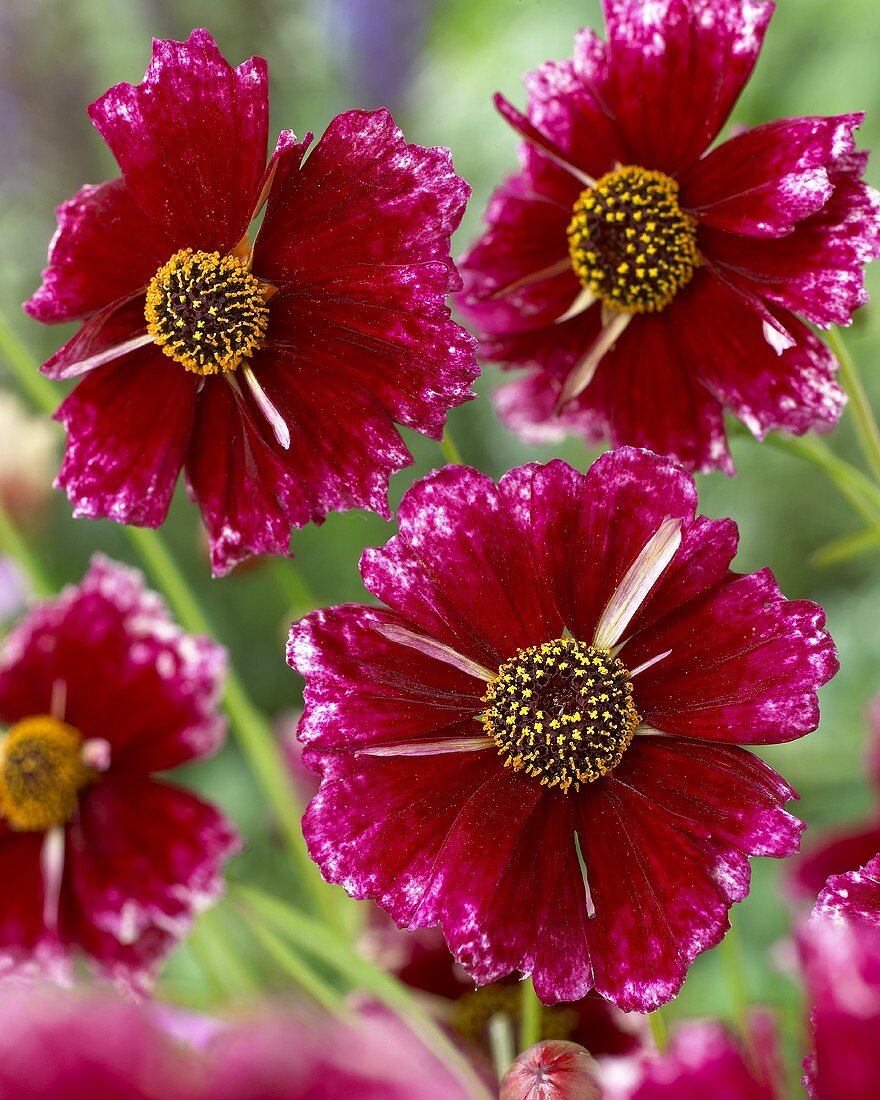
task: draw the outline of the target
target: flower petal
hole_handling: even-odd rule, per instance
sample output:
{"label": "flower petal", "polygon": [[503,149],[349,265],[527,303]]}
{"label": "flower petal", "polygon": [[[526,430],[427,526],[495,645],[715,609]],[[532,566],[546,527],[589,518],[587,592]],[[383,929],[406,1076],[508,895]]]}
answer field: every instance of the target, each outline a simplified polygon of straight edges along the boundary
{"label": "flower petal", "polygon": [[49,323],[83,318],[144,287],[179,246],[160,226],[146,215],[132,198],[123,180],[117,179],[96,186],[88,185],[57,208],[58,227],[50,245],[49,264],[43,273],[41,286],[24,306],[25,311],[40,322]]}
{"label": "flower petal", "polygon": [[674,173],[694,162],[719,133],[755,64],[774,5],[760,0],[603,0],[607,30],[607,81],[604,91],[606,102],[611,104],[634,163]]}
{"label": "flower petal", "polygon": [[43,835],[35,832],[13,832],[4,822],[0,822],[0,873],[11,888],[4,891],[0,912],[0,976],[31,969],[39,973],[41,960],[51,965],[59,950],[52,942],[43,920],[43,881],[40,863]]}
{"label": "flower petal", "polygon": [[880,853],[880,823],[874,821],[868,825],[837,829],[823,836],[819,842],[814,842],[791,867],[788,882],[798,898],[815,900],[822,891],[832,876],[845,878],[846,874],[864,866]]}
{"label": "flower petal", "polygon": [[876,854],[865,866],[840,875],[830,877],[813,908],[812,919],[827,918],[863,924],[880,929],[880,854]]}
{"label": "flower petal", "polygon": [[196,398],[197,379],[152,346],[131,353],[83,378],[55,415],[67,428],[68,446],[56,485],[66,491],[76,517],[107,518],[122,523],[156,527],[164,521],[183,461],[192,425]]}
{"label": "flower petal", "polygon": [[838,161],[851,155],[854,149],[853,132],[863,119],[861,114],[828,118],[812,117],[773,121],[737,135],[715,149],[685,174],[680,181],[682,207],[698,217],[702,224],[746,236],[775,238],[789,233],[794,225],[819,211],[832,196],[833,186],[830,175]]}
{"label": "flower petal", "polygon": [[630,641],[624,654],[634,668],[660,652],[670,651],[668,656],[639,675],[637,705],[643,720],[657,730],[713,741],[755,744],[781,743],[804,735],[818,726],[817,689],[832,677],[839,667],[834,646],[824,627],[825,615],[815,603],[785,600],[769,570],[746,576],[735,577],[681,608]]}
{"label": "flower petal", "polygon": [[209,32],[195,29],[185,43],[154,39],[152,59],[141,85],[117,84],[89,108],[90,117],[115,155],[132,198],[171,237],[197,250],[228,252],[240,241],[251,219],[265,169],[268,131],[267,69],[264,60],[255,57],[234,70],[222,56]]}

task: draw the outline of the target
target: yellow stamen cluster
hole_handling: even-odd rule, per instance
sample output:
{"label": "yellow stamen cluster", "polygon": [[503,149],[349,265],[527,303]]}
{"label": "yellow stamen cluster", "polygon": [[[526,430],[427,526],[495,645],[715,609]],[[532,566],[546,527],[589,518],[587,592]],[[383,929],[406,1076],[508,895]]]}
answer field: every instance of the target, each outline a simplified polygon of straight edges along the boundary
{"label": "yellow stamen cluster", "polygon": [[66,823],[76,811],[79,792],[91,778],[92,772],[82,761],[82,738],[76,729],[48,715],[38,715],[23,719],[9,730],[2,744],[0,766],[0,812],[12,829],[20,831],[44,831]]}
{"label": "yellow stamen cluster", "polygon": [[633,701],[629,672],[619,660],[608,652],[571,638],[563,638],[519,651],[515,657],[501,665],[495,677],[488,683],[483,714],[484,729],[505,758],[505,765],[539,778],[541,784],[567,792],[602,777],[618,765],[630,744],[640,720]]}
{"label": "yellow stamen cluster", "polygon": [[152,279],[147,290],[145,313],[148,331],[162,351],[190,371],[204,376],[232,371],[261,345],[266,333],[269,313],[267,301],[273,290],[251,274],[246,261],[232,256],[184,249],[174,254]]}
{"label": "yellow stamen cluster", "polygon": [[[494,1017],[503,1013],[515,1024],[519,1023],[522,1013],[522,992],[519,984],[505,985],[494,983],[475,990],[466,992],[454,1002],[452,1017],[452,1027],[459,1036],[472,1045],[488,1042],[488,1023]],[[577,1012],[571,1008],[559,1005],[551,1007],[542,1006],[540,1033],[541,1039],[564,1040],[570,1038],[578,1019]]]}
{"label": "yellow stamen cluster", "polygon": [[624,166],[601,177],[593,187],[582,192],[574,206],[573,217],[567,230],[570,256],[574,271],[583,286],[590,289],[608,306],[627,313],[655,312],[664,309],[690,281],[700,261],[696,240],[697,221],[679,207],[677,182],[663,173],[634,166]]}

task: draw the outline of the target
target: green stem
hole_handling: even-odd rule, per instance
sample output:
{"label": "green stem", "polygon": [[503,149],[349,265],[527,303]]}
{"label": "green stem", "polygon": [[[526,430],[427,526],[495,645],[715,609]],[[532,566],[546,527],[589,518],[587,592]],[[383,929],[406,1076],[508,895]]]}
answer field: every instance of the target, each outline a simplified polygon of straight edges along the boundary
{"label": "green stem", "polygon": [[5,359],[13,374],[34,405],[52,414],[58,405],[58,394],[54,385],[40,373],[29,352],[13,331],[5,317],[0,314],[0,355]]}
{"label": "green stem", "polygon": [[297,619],[320,606],[320,602],[311,591],[294,563],[289,559],[272,557],[268,564],[272,577],[286,600],[288,612],[292,618]]}
{"label": "green stem", "polygon": [[668,1032],[665,1018],[662,1009],[658,1009],[648,1015],[648,1021],[652,1036],[658,1052],[665,1053],[668,1049]]}
{"label": "green stem", "polygon": [[880,549],[880,528],[869,528],[839,537],[827,543],[811,555],[810,563],[819,567],[829,567],[865,554]]}
{"label": "green stem", "polygon": [[733,1018],[745,1042],[749,1041],[748,1014],[749,997],[739,940],[736,927],[731,927],[719,946],[720,959],[730,1001]]}
{"label": "green stem", "polygon": [[459,465],[463,465],[463,460],[460,451],[455,443],[447,426],[444,431],[443,437],[440,445],[444,458],[448,464]]}
{"label": "green stem", "polygon": [[535,991],[532,978],[521,981],[521,1049],[525,1050],[541,1041],[542,1013],[542,1006]]}
{"label": "green stem", "polygon": [[875,479],[880,483],[880,430],[853,359],[845,345],[840,330],[834,326],[828,333],[828,341],[840,364],[840,376],[842,384],[848,395],[861,448]]}
{"label": "green stem", "polygon": [[293,980],[295,984],[330,1013],[336,1015],[344,1014],[344,1002],[340,993],[326,982],[297,954],[253,914],[252,910],[243,907],[243,912],[252,933],[279,967]]}
{"label": "green stem", "polygon": [[270,924],[303,952],[308,953],[336,971],[340,976],[367,992],[397,1015],[465,1084],[474,1100],[489,1100],[489,1095],[468,1061],[425,1011],[418,999],[401,983],[391,975],[364,958],[326,927],[275,898],[249,887],[239,885],[234,892],[241,905],[252,912],[252,919],[259,919]]}
{"label": "green stem", "polygon": [[42,597],[50,595],[55,591],[55,587],[50,581],[42,564],[33,552],[28,542],[19,530],[0,499],[0,550],[17,561],[25,569],[35,593]]}

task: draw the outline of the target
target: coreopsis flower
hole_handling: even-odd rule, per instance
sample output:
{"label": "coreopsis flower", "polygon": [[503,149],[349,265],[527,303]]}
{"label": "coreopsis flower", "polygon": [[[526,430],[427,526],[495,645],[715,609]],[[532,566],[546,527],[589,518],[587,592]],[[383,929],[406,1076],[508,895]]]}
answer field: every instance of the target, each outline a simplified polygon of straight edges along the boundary
{"label": "coreopsis flower", "polygon": [[513,469],[498,484],[472,469],[448,466],[415,483],[400,503],[399,532],[384,548],[366,550],[360,563],[364,584],[384,606],[347,605],[313,613],[292,625],[287,659],[307,680],[301,731],[306,764],[323,778],[302,825],[311,854],[327,878],[358,898],[373,897],[403,927],[440,925],[458,961],[480,986],[516,970],[531,975],[542,1001],[577,1000],[593,989],[623,1009],[652,1010],[676,994],[694,957],[724,937],[729,906],[749,893],[749,855],[787,856],[797,849],[802,825],[783,808],[795,792],[770,766],[742,747],[798,739],[818,724],[817,689],[838,667],[821,609],[806,601],[786,601],[768,569],[745,577],[729,571],[738,536],[732,521],[697,518],[695,484],[679,465],[633,448],[606,454],[584,475],[559,461]]}
{"label": "coreopsis flower", "polygon": [[807,988],[812,1007],[813,1052],[806,1058],[804,1083],[812,1100],[874,1100],[880,1093],[880,1065],[876,1056],[880,1039],[880,856],[859,870],[831,878],[818,899],[809,922],[799,939]]}
{"label": "coreopsis flower", "polygon": [[[792,865],[788,881],[795,896],[814,901],[831,876],[838,876],[864,866],[880,852],[880,807],[876,807],[869,818],[853,825],[834,828],[814,842]],[[867,770],[876,794],[880,796],[880,698],[869,709],[868,720],[871,731],[867,763]]]}
{"label": "coreopsis flower", "polygon": [[759,438],[773,427],[799,433],[836,424],[845,396],[835,381],[836,359],[800,318],[822,327],[850,323],[853,310],[866,301],[861,265],[880,254],[880,196],[861,181],[868,155],[855,151],[853,134],[863,116],[795,118],[766,123],[712,148],[756,61],[774,5],[763,0],[603,0],[607,42],[588,30],[579,32],[572,60],[546,63],[527,78],[527,115],[497,96],[498,110],[522,137],[522,170],[498,188],[488,208],[486,233],[462,262],[466,285],[459,304],[481,334],[483,358],[531,371],[499,391],[496,402],[503,421],[529,441],[557,440],[567,433],[643,446],[676,457],[690,468],[733,470],[721,415],[727,407]]}
{"label": "coreopsis flower", "polygon": [[[82,378],[56,415],[68,429],[68,448],[58,480],[79,516],[109,518],[132,525],[162,524],[181,468],[210,535],[214,573],[224,573],[250,554],[287,554],[292,527],[320,521],[331,511],[365,506],[387,516],[387,479],[412,460],[394,421],[439,439],[448,409],[468,399],[476,370],[472,337],[451,321],[444,298],[461,284],[449,254],[449,240],[461,217],[470,189],[455,173],[448,150],[407,145],[387,110],[343,113],[333,120],[315,147],[284,130],[267,168],[268,104],[266,62],[255,57],[233,70],[206,31],[198,30],[184,43],[157,40],[143,84],[118,84],[89,108],[92,120],[116,157],[122,177],[81,191],[62,205],[42,285],[24,308],[41,322],[83,321],[80,331],[42,367],[52,379]],[[253,243],[248,228],[265,203],[263,222]]]}
{"label": "coreopsis flower", "polygon": [[0,650],[0,721],[5,727],[0,744],[0,865],[13,888],[0,900],[0,972],[38,969],[62,977],[72,956],[81,951],[99,971],[130,988],[144,987],[166,953],[190,929],[194,916],[222,891],[222,867],[239,842],[224,816],[189,792],[153,777],[218,749],[226,728],[217,706],[226,666],[225,651],[208,639],[186,635],[172,620],[161,598],[145,588],[141,574],[98,555],[82,582],[36,608],[11,631]]}

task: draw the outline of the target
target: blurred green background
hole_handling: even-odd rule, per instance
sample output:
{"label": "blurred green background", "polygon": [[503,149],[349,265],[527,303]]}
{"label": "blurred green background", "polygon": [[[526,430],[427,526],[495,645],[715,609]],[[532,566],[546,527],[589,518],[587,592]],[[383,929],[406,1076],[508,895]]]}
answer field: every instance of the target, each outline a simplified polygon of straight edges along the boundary
{"label": "blurred green background", "polygon": [[[193,26],[207,26],[234,65],[256,52],[270,61],[272,135],[282,128],[320,131],[337,112],[352,107],[390,106],[410,141],[451,146],[457,168],[475,192],[454,249],[458,254],[477,232],[490,189],[515,165],[515,139],[490,105],[496,88],[522,103],[521,75],[545,59],[569,57],[574,33],[582,25],[602,26],[595,0],[227,0],[4,0],[0,6],[0,240],[0,309],[39,362],[68,334],[39,327],[20,314],[20,304],[36,287],[54,225],[53,208],[82,185],[117,174],[84,109],[113,82],[139,80],[148,60],[150,36],[185,38]],[[866,740],[865,705],[880,689],[880,556],[876,551],[827,568],[816,564],[814,554],[830,540],[859,529],[859,520],[819,472],[789,454],[739,438],[733,445],[739,476],[699,478],[703,511],[737,519],[742,536],[737,568],[747,571],[771,564],[786,594],[822,602],[843,660],[840,675],[823,693],[823,724],[817,734],[766,754],[803,794],[799,810],[814,837],[828,824],[856,818],[868,810],[873,798],[863,759]],[[872,0],[781,0],[755,74],[734,115],[744,125],[786,115],[868,111],[860,144],[877,152],[867,178],[880,182],[880,6]],[[212,583],[201,545],[196,513],[180,492],[167,529],[171,543],[258,703],[270,716],[299,705],[301,681],[284,664],[283,641],[291,614],[307,610],[308,596],[289,608],[280,603],[276,578],[261,566]],[[363,547],[384,542],[394,529],[376,517],[354,512],[294,535],[298,573],[318,605],[362,598],[356,562]],[[798,1012],[793,986],[773,967],[790,919],[780,892],[780,867],[757,860],[753,895],[733,914],[746,960],[745,976],[751,994]],[[486,395],[499,381],[493,367],[479,383],[480,399],[452,413],[449,425],[466,461],[496,475],[517,463],[558,453],[583,469],[593,457],[576,441],[555,450],[532,451],[501,429]],[[77,579],[97,547],[123,560],[134,560],[129,545],[111,522],[71,521],[67,500],[57,493],[39,547],[51,576],[59,583]],[[262,863],[264,808],[231,745],[220,758],[199,768],[191,779],[223,805],[255,841],[239,870]],[[730,1011],[716,951],[698,962],[673,1012],[691,1015]],[[868,305],[847,336],[875,405],[880,408],[880,315]],[[391,483],[393,504],[417,475],[442,462],[438,446],[408,434],[416,462]],[[859,462],[849,415],[830,440],[835,451]],[[869,286],[879,287],[880,271],[869,276]]]}

